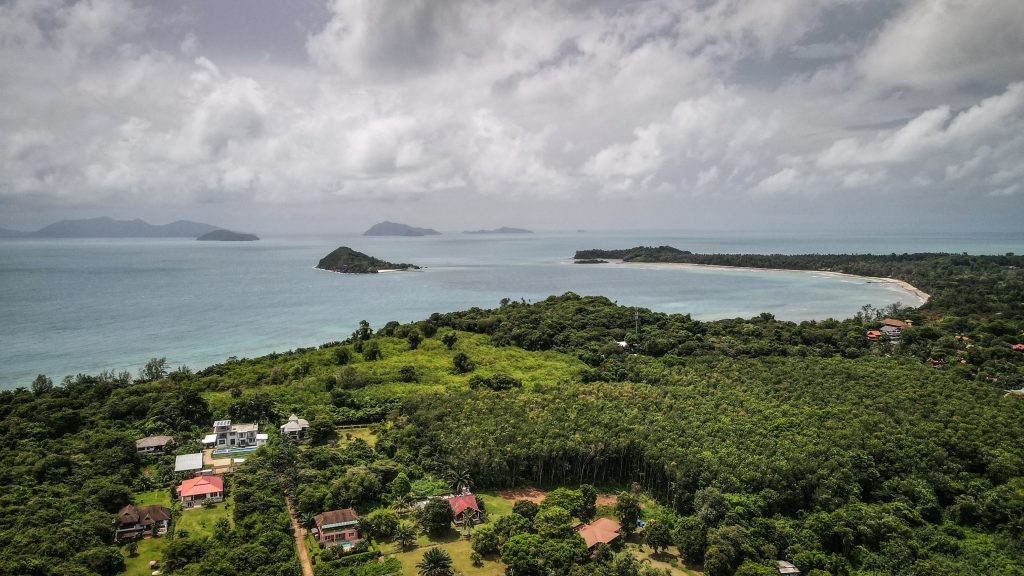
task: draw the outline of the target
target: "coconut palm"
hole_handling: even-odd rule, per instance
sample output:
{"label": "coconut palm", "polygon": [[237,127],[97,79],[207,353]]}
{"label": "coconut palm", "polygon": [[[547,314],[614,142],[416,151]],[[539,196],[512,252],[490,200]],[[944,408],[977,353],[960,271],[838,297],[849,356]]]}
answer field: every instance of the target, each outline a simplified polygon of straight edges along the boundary
{"label": "coconut palm", "polygon": [[465,490],[470,490],[472,486],[473,482],[469,468],[458,467],[460,468],[451,468],[446,472],[444,476],[454,493],[459,493]]}
{"label": "coconut palm", "polygon": [[445,550],[438,548],[432,548],[427,550],[420,562],[416,565],[419,576],[453,576],[452,561],[451,557]]}

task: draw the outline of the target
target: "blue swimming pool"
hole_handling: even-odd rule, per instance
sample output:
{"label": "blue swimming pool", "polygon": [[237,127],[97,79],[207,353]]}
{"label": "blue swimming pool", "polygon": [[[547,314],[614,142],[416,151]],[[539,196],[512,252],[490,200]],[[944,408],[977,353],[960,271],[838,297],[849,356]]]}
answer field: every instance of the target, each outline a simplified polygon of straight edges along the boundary
{"label": "blue swimming pool", "polygon": [[250,447],[236,448],[229,448],[217,449],[213,451],[212,455],[236,454],[252,452],[259,448],[255,446]]}

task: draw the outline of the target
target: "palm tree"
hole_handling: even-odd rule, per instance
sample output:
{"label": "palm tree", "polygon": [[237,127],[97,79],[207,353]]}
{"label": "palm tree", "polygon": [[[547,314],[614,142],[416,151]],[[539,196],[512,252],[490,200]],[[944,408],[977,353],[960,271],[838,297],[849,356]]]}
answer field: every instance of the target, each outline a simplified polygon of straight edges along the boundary
{"label": "palm tree", "polygon": [[470,490],[473,482],[469,468],[458,467],[460,468],[451,468],[446,472],[445,477],[448,483],[451,487],[454,493],[459,493],[465,490]]}
{"label": "palm tree", "polygon": [[412,524],[403,521],[397,528],[395,538],[402,548],[403,549],[408,549],[416,542],[416,531]]}
{"label": "palm tree", "polygon": [[420,562],[416,565],[419,576],[454,576],[451,557],[445,550],[438,548],[430,548],[423,556]]}

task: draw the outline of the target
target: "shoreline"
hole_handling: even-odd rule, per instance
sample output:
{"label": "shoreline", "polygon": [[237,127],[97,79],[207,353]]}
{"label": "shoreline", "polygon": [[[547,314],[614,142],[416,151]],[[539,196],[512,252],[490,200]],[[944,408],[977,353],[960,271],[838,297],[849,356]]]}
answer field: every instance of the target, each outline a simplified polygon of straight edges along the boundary
{"label": "shoreline", "polygon": [[731,266],[710,264],[680,263],[672,262],[649,262],[627,261],[619,259],[609,259],[607,263],[634,266],[644,266],[652,268],[678,267],[696,269],[727,270],[734,270],[756,272],[768,271],[773,272],[791,272],[849,278],[862,280],[868,283],[875,283],[895,285],[911,294],[921,302],[917,306],[924,305],[930,299],[930,295],[907,282],[893,278],[879,277],[871,277],[839,272],[777,268],[766,268]]}

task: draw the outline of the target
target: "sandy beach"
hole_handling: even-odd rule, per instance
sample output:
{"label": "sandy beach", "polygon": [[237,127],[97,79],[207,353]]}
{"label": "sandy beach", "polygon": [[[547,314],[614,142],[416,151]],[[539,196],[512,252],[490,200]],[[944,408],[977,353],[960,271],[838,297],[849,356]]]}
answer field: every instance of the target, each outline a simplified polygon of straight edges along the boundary
{"label": "sandy beach", "polygon": [[930,295],[910,284],[904,281],[892,278],[860,276],[846,273],[826,271],[746,267],[685,263],[643,262],[629,262],[621,260],[607,259],[608,264],[623,265],[652,268],[667,268],[715,269],[729,271],[778,272],[802,273],[822,276],[841,277],[858,280],[867,283],[881,283],[895,285],[908,292],[919,300],[919,306],[929,301]]}

